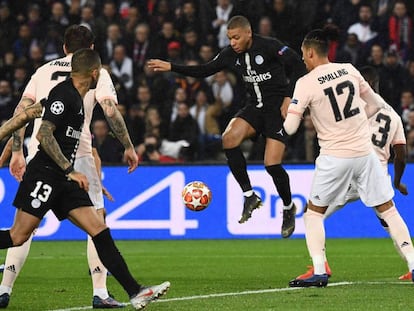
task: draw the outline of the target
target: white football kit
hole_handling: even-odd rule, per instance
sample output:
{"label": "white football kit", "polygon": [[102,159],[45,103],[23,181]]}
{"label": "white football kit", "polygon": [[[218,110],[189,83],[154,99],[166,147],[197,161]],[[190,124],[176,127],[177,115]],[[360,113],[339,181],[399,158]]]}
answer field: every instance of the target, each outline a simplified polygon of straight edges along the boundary
{"label": "white football kit", "polygon": [[373,149],[369,124],[364,108],[368,111],[377,111],[386,105],[382,98],[374,92],[358,71],[350,64],[330,63],[318,66],[297,81],[293,97],[284,126],[289,135],[297,129],[305,109],[309,108],[311,118],[316,130],[320,147],[320,154],[315,163],[316,167],[311,190],[310,200],[315,206],[341,205],[345,204],[347,192],[350,184],[354,183],[361,199],[366,206],[377,206],[392,199],[394,192],[388,176],[383,170],[380,162]]}
{"label": "white football kit", "polygon": [[[97,173],[92,152],[92,136],[90,130],[90,125],[94,108],[97,102],[100,102],[106,99],[110,99],[117,103],[117,99],[116,92],[109,74],[106,69],[101,69],[96,89],[89,90],[85,96],[83,101],[84,107],[83,111],[85,119],[74,166],[75,170],[85,174],[89,182],[89,189],[88,193],[95,207],[99,209],[104,207],[101,182]],[[39,68],[32,76],[22,95],[29,98],[38,103],[43,98],[47,97],[51,89],[70,76],[72,54],[65,57],[48,62]],[[34,156],[37,151],[39,143],[36,137],[38,131],[42,120],[39,118],[34,120],[33,132],[28,145],[28,161]]]}

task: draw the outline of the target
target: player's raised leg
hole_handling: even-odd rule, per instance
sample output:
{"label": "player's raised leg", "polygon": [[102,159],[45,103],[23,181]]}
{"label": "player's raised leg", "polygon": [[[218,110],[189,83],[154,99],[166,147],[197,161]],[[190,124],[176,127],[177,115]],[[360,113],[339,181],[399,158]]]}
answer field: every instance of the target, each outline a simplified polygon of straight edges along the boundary
{"label": "player's raised leg", "polygon": [[245,138],[253,136],[255,134],[255,130],[243,119],[238,117],[231,120],[223,134],[222,140],[223,142],[223,148],[227,158],[228,165],[234,177],[242,189],[245,200],[242,215],[238,223],[244,223],[250,218],[253,211],[262,205],[261,199],[253,192],[249,177],[247,173],[247,165],[246,160],[241,150],[240,145]]}

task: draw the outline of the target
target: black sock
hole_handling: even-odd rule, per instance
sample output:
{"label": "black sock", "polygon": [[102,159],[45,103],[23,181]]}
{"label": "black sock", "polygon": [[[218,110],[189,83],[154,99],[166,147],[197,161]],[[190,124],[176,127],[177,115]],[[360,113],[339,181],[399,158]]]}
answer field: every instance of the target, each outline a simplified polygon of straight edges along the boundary
{"label": "black sock", "polygon": [[243,192],[248,191],[252,189],[249,178],[247,172],[247,166],[246,161],[240,147],[229,149],[224,149],[227,159],[228,165],[232,173],[236,180],[239,184]]}
{"label": "black sock", "polygon": [[287,206],[292,202],[290,186],[289,181],[289,177],[287,173],[280,163],[276,165],[266,166],[266,170],[272,178],[273,180],[280,197],[281,197],[283,202],[284,206]]}
{"label": "black sock", "polygon": [[138,293],[141,287],[133,277],[129,271],[127,266],[122,256],[119,251],[115,245],[112,237],[111,236],[109,228],[107,228],[92,238],[96,248],[99,257],[103,264],[108,270],[116,279],[126,291],[130,297]]}
{"label": "black sock", "polygon": [[13,242],[10,235],[10,230],[1,230],[0,233],[0,249],[5,249],[13,246]]}

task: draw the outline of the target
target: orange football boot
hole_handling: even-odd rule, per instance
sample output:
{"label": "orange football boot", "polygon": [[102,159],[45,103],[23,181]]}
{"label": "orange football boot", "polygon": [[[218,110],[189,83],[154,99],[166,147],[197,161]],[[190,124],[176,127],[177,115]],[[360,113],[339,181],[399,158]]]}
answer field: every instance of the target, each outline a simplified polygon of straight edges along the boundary
{"label": "orange football boot", "polygon": [[[309,265],[308,267],[307,265],[308,270],[303,274],[299,275],[296,279],[306,279],[312,277],[314,274],[314,267]],[[332,273],[328,263],[329,262],[325,262],[325,264],[326,274],[329,276],[327,277],[331,277]]]}

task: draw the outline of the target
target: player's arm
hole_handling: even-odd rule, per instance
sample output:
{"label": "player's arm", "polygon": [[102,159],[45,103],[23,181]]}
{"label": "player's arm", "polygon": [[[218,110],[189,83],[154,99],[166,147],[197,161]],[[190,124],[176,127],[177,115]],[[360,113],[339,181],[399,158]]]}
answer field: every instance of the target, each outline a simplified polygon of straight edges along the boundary
{"label": "player's arm", "polygon": [[406,163],[406,145],[404,144],[397,144],[393,146],[394,154],[395,154],[394,159],[394,181],[393,179],[394,187],[397,189],[404,195],[408,194],[407,188],[405,184],[401,183],[401,179],[405,169]]}
{"label": "player's arm", "polygon": [[295,89],[294,93],[293,98],[289,106],[286,118],[283,125],[285,132],[289,135],[293,135],[298,129],[302,119],[304,113],[309,103],[307,96],[307,88],[304,88],[305,84],[302,80],[298,80]]}
{"label": "player's arm", "polygon": [[0,156],[0,167],[3,167],[6,162],[10,159],[12,152],[12,144],[13,140],[14,139],[10,138],[3,149],[3,150]]}
{"label": "player's arm", "polygon": [[124,120],[121,114],[117,108],[114,99],[104,99],[99,102],[102,108],[107,121],[110,127],[120,142],[124,146],[125,150],[124,154],[127,160],[129,167],[127,172],[132,172],[137,168],[138,164],[138,158],[131,140]]}
{"label": "player's arm", "polygon": [[114,201],[114,199],[110,192],[106,189],[102,183],[102,164],[101,159],[95,147],[92,147],[92,153],[94,160],[95,165],[99,179],[101,183],[102,191],[103,195],[107,197],[110,201]]}
{"label": "player's arm", "polygon": [[151,68],[155,71],[165,72],[167,71],[171,71],[182,74],[187,76],[198,77],[206,77],[212,75],[217,72],[225,68],[227,62],[231,67],[232,63],[228,59],[231,52],[229,48],[225,48],[212,60],[204,64],[196,65],[189,66],[172,63],[156,59],[149,60],[148,64],[149,68]]}
{"label": "player's arm", "polygon": [[[25,133],[25,128],[23,125],[30,121],[30,120],[24,124],[13,132],[13,140],[12,151],[15,152],[23,152],[23,141]],[[20,114],[34,104],[35,104],[34,100],[32,98],[25,96],[23,96],[16,107],[14,112],[14,116],[16,116]],[[40,114],[41,112],[41,107],[40,109]]]}
{"label": "player's arm", "polygon": [[68,159],[64,155],[60,147],[53,134],[56,128],[55,124],[47,120],[43,120],[41,124],[38,132],[36,136],[42,148],[57,165],[64,171],[66,176],[70,179],[77,182],[80,187],[88,191],[88,183],[86,177],[82,174],[75,171],[72,165]]}

